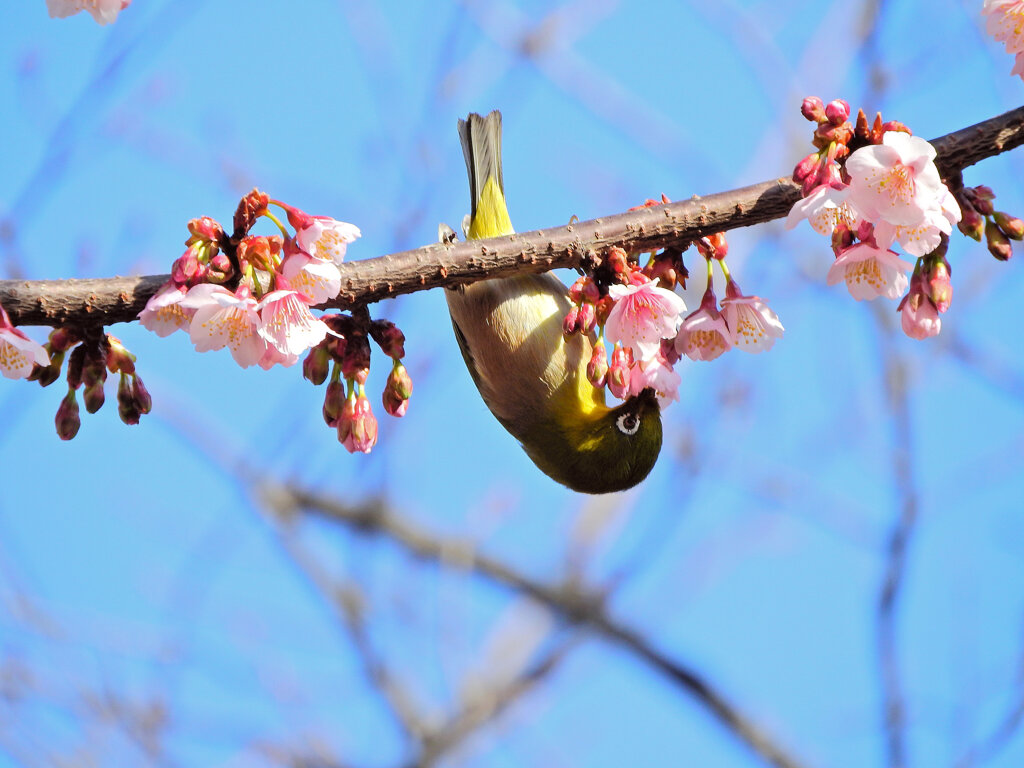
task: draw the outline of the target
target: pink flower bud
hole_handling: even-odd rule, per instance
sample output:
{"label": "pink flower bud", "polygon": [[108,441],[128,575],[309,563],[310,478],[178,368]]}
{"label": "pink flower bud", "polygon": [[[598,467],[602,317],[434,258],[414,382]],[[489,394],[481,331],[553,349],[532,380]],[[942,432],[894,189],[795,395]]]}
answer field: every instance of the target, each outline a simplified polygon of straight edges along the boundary
{"label": "pink flower bud", "polygon": [[606,382],[609,389],[614,396],[620,399],[624,399],[629,391],[632,357],[630,350],[616,343],[611,358],[611,364],[607,373]]}
{"label": "pink flower bud", "polygon": [[404,416],[408,408],[408,404],[412,391],[412,382],[407,370],[403,365],[399,364],[393,367],[386,384],[382,397],[384,408],[390,415],[398,417]]}
{"label": "pink flower bud", "polygon": [[993,220],[988,220],[985,229],[985,235],[987,242],[987,246],[991,254],[996,258],[1002,261],[1008,261],[1012,256],[1012,246],[1009,240]]}
{"label": "pink flower bud", "polygon": [[68,361],[67,378],[70,389],[76,389],[81,385],[86,351],[85,346],[81,344],[73,349]]}
{"label": "pink flower bud", "polygon": [[133,396],[130,378],[127,374],[121,373],[117,391],[118,412],[119,418],[127,425],[134,425],[139,423],[141,414]]}
{"label": "pink flower bud", "polygon": [[590,303],[585,303],[579,308],[578,321],[578,327],[581,332],[588,335],[594,328],[596,320],[596,314],[595,305]]}
{"label": "pink flower bud", "polygon": [[980,242],[985,232],[986,220],[972,205],[961,204],[962,218],[957,225],[959,229],[963,234],[972,238]]}
{"label": "pink flower bud", "polygon": [[1012,216],[1004,212],[996,211],[993,215],[994,221],[999,228],[1009,239],[1019,241],[1024,239],[1024,222],[1020,219]]}
{"label": "pink flower bud", "polygon": [[910,291],[903,299],[897,308],[901,313],[901,325],[905,334],[912,338],[920,340],[938,335],[941,329],[941,321],[937,309],[925,292],[926,288],[920,275],[915,274],[911,280]]}
{"label": "pink flower bud", "polygon": [[580,307],[576,305],[572,305],[563,319],[562,328],[564,336],[570,336],[579,330],[579,317]]}
{"label": "pink flower bud", "polygon": [[134,374],[136,357],[125,348],[118,338],[108,334],[106,337],[107,345],[105,364],[110,373],[119,373]]}
{"label": "pink flower bud", "polygon": [[339,419],[343,411],[346,402],[345,385],[340,381],[330,381],[327,387],[322,411],[323,417],[327,425],[331,427],[337,427]]}
{"label": "pink flower bud", "polygon": [[81,340],[80,336],[74,328],[65,327],[55,328],[49,335],[48,341],[49,347],[52,352],[65,352]]}
{"label": "pink flower bud", "polygon": [[927,287],[927,294],[940,314],[947,311],[951,303],[953,291],[950,278],[951,272],[949,264],[943,255],[936,259],[930,257],[926,271],[925,279]]}
{"label": "pink flower bud", "polygon": [[604,387],[606,382],[609,369],[606,348],[604,344],[603,339],[599,338],[593,348],[591,357],[588,363],[587,370],[587,378],[594,387],[599,389]]}
{"label": "pink flower bud", "polygon": [[349,396],[345,403],[338,425],[339,440],[350,453],[358,452],[369,453],[377,441],[378,427],[377,420],[373,414],[369,401],[363,393],[357,397]]}
{"label": "pink flower bud", "polygon": [[821,98],[815,96],[804,98],[801,107],[801,113],[809,121],[821,123],[827,119],[823,102]]}
{"label": "pink flower bud", "polygon": [[35,365],[29,379],[38,381],[41,387],[47,387],[59,378],[66,353],[62,352],[52,352],[50,365],[44,366]]}
{"label": "pink flower bud", "polygon": [[55,425],[58,436],[63,440],[72,440],[78,432],[81,425],[78,405],[74,389],[70,387],[68,392],[58,408],[55,418]]}
{"label": "pink flower bud", "polygon": [[585,276],[581,276],[569,287],[568,292],[569,298],[571,302],[577,305],[581,304],[583,300],[583,287],[588,278]]}
{"label": "pink flower bud", "polygon": [[188,245],[201,240],[210,243],[216,243],[225,238],[225,234],[220,224],[210,217],[205,216],[188,221],[187,227],[192,236],[187,243]]}
{"label": "pink flower bud", "polygon": [[303,362],[303,376],[313,384],[318,386],[325,381],[329,372],[330,362],[330,354],[325,346],[321,344],[312,348],[307,355]]}
{"label": "pink flower bud", "polygon": [[834,125],[838,126],[847,121],[850,115],[850,106],[845,100],[839,99],[835,99],[825,106],[824,111],[827,120]]}
{"label": "pink flower bud", "polygon": [[992,198],[981,196],[976,194],[973,203],[975,209],[981,214],[985,216],[992,216],[995,212],[994,207],[992,202]]}
{"label": "pink flower bud", "polygon": [[178,285],[189,285],[196,277],[200,272],[200,264],[196,250],[190,246],[172,265],[171,276],[174,283]]}
{"label": "pink flower bud", "polygon": [[820,152],[813,152],[801,160],[794,169],[792,178],[795,182],[800,183],[810,176],[816,176],[821,158]]}

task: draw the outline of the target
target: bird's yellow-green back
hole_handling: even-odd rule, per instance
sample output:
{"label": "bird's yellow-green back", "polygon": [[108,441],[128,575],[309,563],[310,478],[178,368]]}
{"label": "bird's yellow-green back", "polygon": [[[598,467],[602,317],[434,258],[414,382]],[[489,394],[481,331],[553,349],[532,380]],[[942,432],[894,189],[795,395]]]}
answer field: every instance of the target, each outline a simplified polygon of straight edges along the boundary
{"label": "bird's yellow-green back", "polygon": [[[562,320],[570,307],[565,286],[551,273],[481,281],[446,292],[455,333],[470,373],[488,407],[503,426],[520,441],[533,462],[553,479],[578,491],[597,493],[618,490],[637,484],[648,473],[660,451],[661,433],[660,413],[652,396],[632,399],[612,410],[605,405],[603,389],[595,389],[586,378],[586,367],[592,352],[591,339],[585,335],[562,336]],[[470,183],[472,208],[466,235],[473,240],[513,233],[505,201],[501,159],[501,114],[495,110],[485,117],[473,114],[458,124]],[[623,421],[631,427],[623,431]]]}

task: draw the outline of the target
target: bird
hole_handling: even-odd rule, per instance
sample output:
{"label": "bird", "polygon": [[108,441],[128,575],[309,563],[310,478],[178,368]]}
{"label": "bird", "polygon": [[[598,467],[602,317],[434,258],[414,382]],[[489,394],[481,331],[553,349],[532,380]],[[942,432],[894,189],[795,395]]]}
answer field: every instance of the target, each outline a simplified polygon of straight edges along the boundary
{"label": "bird", "polygon": [[[647,388],[613,408],[606,405],[604,389],[594,387],[585,374],[594,344],[593,334],[563,335],[563,319],[571,307],[566,286],[554,275],[548,272],[484,280],[447,289],[445,293],[454,331],[467,368],[483,400],[498,422],[516,439],[536,466],[552,479],[576,492],[598,494],[627,490],[642,481],[655,465],[662,442],[662,423],[655,390]],[[474,113],[457,123],[471,191],[471,212],[463,227],[470,240],[509,235],[514,232],[506,206],[501,159],[502,117],[497,109],[484,116]]]}

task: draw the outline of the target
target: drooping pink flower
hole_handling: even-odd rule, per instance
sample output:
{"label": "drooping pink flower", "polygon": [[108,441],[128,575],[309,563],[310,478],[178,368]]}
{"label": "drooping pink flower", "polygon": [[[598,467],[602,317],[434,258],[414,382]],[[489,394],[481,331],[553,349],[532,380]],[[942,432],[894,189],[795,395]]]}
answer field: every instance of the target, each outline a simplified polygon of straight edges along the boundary
{"label": "drooping pink flower", "polygon": [[828,285],[834,285],[843,279],[846,283],[849,293],[857,300],[870,300],[882,295],[892,299],[900,298],[907,289],[908,283],[906,272],[912,269],[913,265],[903,260],[893,251],[878,247],[870,241],[857,243],[842,251],[830,267],[826,281]]}
{"label": "drooping pink flower", "polygon": [[190,289],[187,295],[179,304],[195,311],[189,327],[189,333],[197,351],[202,352],[221,349],[227,346],[236,362],[245,369],[259,363],[267,348],[267,342],[259,333],[260,317],[257,311],[257,303],[247,288],[243,286],[233,293],[222,286],[211,284],[200,284]]}
{"label": "drooping pink flower", "polygon": [[165,337],[178,330],[184,330],[189,327],[194,310],[182,307],[181,302],[189,291],[184,285],[177,285],[172,281],[168,281],[148,300],[145,308],[139,313],[138,318],[142,326],[152,331],[161,337]]}
{"label": "drooping pink flower", "polygon": [[660,408],[664,409],[673,400],[679,401],[678,390],[681,381],[681,377],[667,360],[659,354],[640,362],[631,371],[629,386],[629,395],[637,395],[646,388],[650,387],[655,391]]}
{"label": "drooping pink flower", "polygon": [[88,11],[97,23],[104,25],[114,22],[119,12],[129,6],[132,0],[47,0],[48,13],[51,18],[64,18],[84,10]]}
{"label": "drooping pink flower", "polygon": [[910,289],[897,308],[901,313],[901,325],[904,333],[912,338],[922,340],[939,334],[941,330],[941,319],[937,308],[929,296],[929,289],[923,274],[915,274],[911,280]]}
{"label": "drooping pink flower", "polygon": [[605,328],[605,334],[609,341],[618,342],[633,349],[638,359],[646,359],[656,355],[662,339],[674,336],[678,327],[681,315],[686,309],[684,301],[674,292],[656,286],[652,281],[627,286],[617,285],[610,286],[609,293],[616,303],[609,313]]}
{"label": "drooping pink flower", "polygon": [[[302,294],[288,287],[283,287],[266,294],[257,306],[260,317],[259,334],[286,358],[296,357],[318,343],[328,334],[328,327],[323,321],[313,316]],[[279,278],[278,285],[287,285],[285,280]]]}
{"label": "drooping pink flower", "polygon": [[751,353],[758,353],[771,349],[777,338],[783,337],[784,329],[777,315],[760,297],[743,295],[736,282],[730,279],[727,284],[725,297],[721,303],[721,312],[732,335],[735,348]]}
{"label": "drooping pink flower", "polygon": [[941,210],[943,194],[948,191],[942,182],[934,162],[936,151],[927,141],[900,131],[887,131],[882,138],[882,144],[870,145],[858,149],[847,159],[845,167],[850,177],[849,198],[856,210],[874,224],[884,221],[894,225],[920,226],[931,212]]}
{"label": "drooping pink flower", "polygon": [[297,363],[300,357],[300,353],[292,354],[287,354],[282,352],[272,344],[268,343],[264,352],[257,364],[263,369],[268,370],[277,365],[284,367],[289,367]]}
{"label": "drooping pink flower", "polygon": [[801,220],[806,219],[815,231],[823,235],[831,235],[838,223],[843,222],[852,229],[856,226],[858,215],[849,201],[849,186],[837,187],[824,185],[817,188],[812,194],[796,203],[788,214],[785,224],[786,229],[793,229]]}
{"label": "drooping pink flower", "polygon": [[311,305],[317,305],[336,297],[341,288],[341,275],[335,263],[316,258],[302,251],[298,251],[289,255],[282,264],[281,271],[291,287],[305,295]]}
{"label": "drooping pink flower", "polygon": [[937,206],[924,212],[922,220],[915,225],[898,225],[882,220],[874,226],[874,236],[879,245],[889,246],[895,241],[908,253],[915,256],[924,256],[933,251],[939,246],[943,234],[950,235],[953,226],[961,220],[961,209],[952,194],[943,186]]}
{"label": "drooping pink flower", "polygon": [[11,379],[20,379],[27,378],[32,371],[34,365],[47,366],[50,362],[50,358],[44,347],[31,339],[11,323],[9,317],[4,309],[0,306],[0,372],[5,377]]}
{"label": "drooping pink flower", "polygon": [[1004,43],[1006,52],[1015,55],[1015,65],[1011,74],[1020,76],[1024,79],[1024,0],[985,0],[981,13],[988,17],[986,23],[986,32],[993,37],[996,41]]}
{"label": "drooping pink flower", "polygon": [[352,224],[324,216],[310,216],[292,209],[288,213],[290,223],[297,228],[295,239],[300,248],[315,258],[341,264],[344,260],[348,244],[355,241],[361,234],[359,228]]}
{"label": "drooping pink flower", "polygon": [[675,341],[676,351],[698,361],[709,361],[715,359],[732,347],[734,343],[733,335],[717,305],[717,300],[710,281],[699,308],[682,320]]}

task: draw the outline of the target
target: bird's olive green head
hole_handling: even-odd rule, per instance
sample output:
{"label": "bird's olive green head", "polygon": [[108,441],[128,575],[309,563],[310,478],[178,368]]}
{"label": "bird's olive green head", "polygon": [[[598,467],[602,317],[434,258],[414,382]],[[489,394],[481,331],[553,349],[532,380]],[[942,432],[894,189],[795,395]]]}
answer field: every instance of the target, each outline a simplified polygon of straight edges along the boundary
{"label": "bird's olive green head", "polygon": [[625,490],[641,482],[655,465],[662,444],[662,427],[660,411],[654,390],[649,388],[614,408],[600,408],[588,414],[573,414],[564,419],[556,418],[545,435],[536,435],[524,442],[524,448],[533,460],[546,474],[575,491],[596,494]]}

